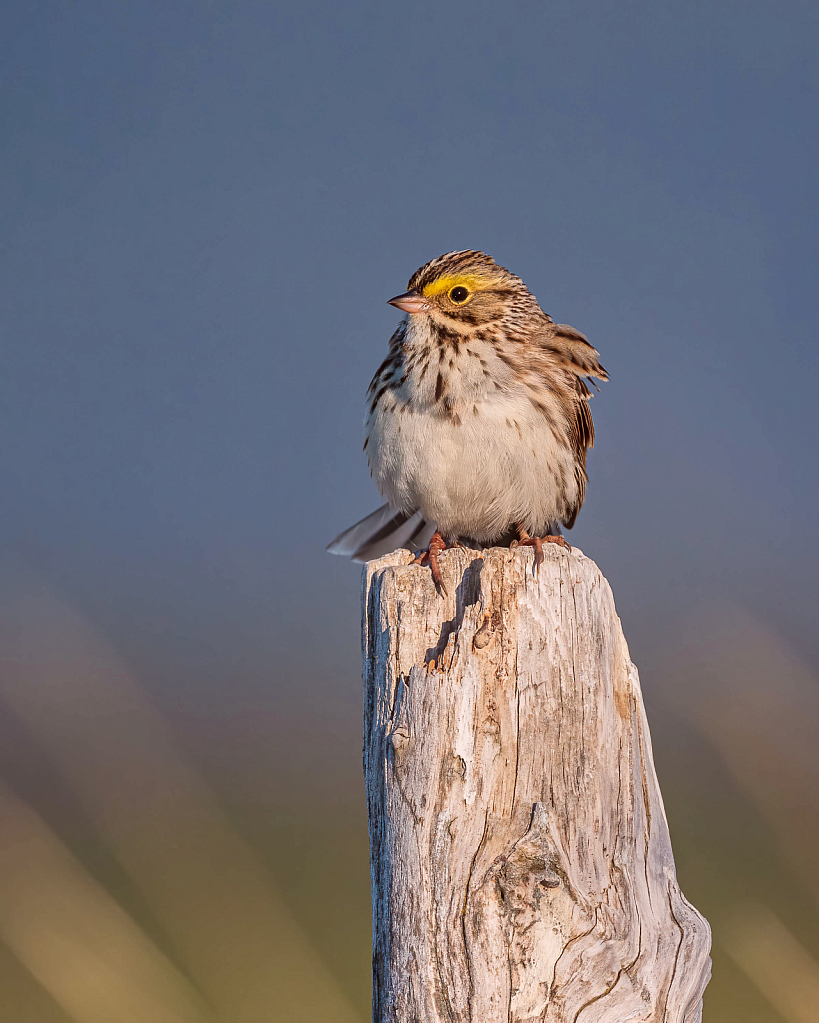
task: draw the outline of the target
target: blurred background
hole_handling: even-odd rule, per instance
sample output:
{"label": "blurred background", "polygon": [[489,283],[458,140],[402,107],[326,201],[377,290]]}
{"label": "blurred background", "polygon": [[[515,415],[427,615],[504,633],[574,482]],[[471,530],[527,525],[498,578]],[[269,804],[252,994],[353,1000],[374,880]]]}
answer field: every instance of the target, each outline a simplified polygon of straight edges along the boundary
{"label": "blurred background", "polygon": [[2,550],[0,586],[0,1009],[13,1023],[247,1023],[369,1019],[369,881],[362,777],[358,567],[323,553],[329,539],[379,503],[361,452],[363,394],[399,316],[385,303],[423,262],[451,248],[481,247],[523,277],[550,315],[587,333],[612,376],[593,403],[598,434],[586,504],[570,537],[609,576],[643,686],[683,891],[714,925],[714,976],[705,996],[705,1023],[804,1023],[819,1020],[819,635],[817,624],[816,200],[819,7],[806,1],[412,3],[21,2],[11,0],[0,36],[2,87]]}

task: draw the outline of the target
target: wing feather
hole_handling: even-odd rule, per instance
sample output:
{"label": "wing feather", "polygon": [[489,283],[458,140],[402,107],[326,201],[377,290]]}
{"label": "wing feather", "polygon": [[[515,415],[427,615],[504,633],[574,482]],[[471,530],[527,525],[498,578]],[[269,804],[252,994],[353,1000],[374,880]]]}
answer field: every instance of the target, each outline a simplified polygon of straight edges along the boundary
{"label": "wing feather", "polygon": [[569,430],[569,438],[575,458],[575,476],[578,497],[562,522],[567,528],[571,528],[583,503],[587,479],[586,464],[587,451],[594,446],[594,427],[589,401],[593,394],[589,386],[597,388],[594,379],[606,381],[609,375],[599,361],[599,354],[581,332],[566,324],[551,324],[537,338],[539,349],[545,357],[544,377],[553,377],[555,370],[563,372],[565,385],[559,392]]}

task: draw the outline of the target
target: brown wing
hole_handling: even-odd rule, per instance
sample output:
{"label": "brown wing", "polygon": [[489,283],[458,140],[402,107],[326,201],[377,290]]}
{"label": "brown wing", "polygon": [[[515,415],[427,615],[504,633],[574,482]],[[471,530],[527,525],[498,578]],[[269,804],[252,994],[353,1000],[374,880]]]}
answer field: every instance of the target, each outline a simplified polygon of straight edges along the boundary
{"label": "brown wing", "polygon": [[550,365],[564,371],[567,387],[562,397],[562,402],[570,431],[570,438],[575,458],[575,474],[578,487],[578,499],[574,507],[570,508],[562,524],[571,529],[583,502],[587,480],[586,465],[587,450],[594,445],[594,427],[589,401],[592,395],[589,383],[594,387],[593,378],[604,381],[608,380],[608,374],[599,362],[598,353],[584,335],[571,326],[563,324],[550,324],[548,331],[544,331],[538,338],[539,347],[549,358]]}
{"label": "brown wing", "polygon": [[579,378],[596,378],[604,381],[608,380],[608,374],[599,362],[598,353],[582,333],[565,324],[549,324],[549,330],[542,333],[538,339],[541,348],[551,354],[562,368]]}

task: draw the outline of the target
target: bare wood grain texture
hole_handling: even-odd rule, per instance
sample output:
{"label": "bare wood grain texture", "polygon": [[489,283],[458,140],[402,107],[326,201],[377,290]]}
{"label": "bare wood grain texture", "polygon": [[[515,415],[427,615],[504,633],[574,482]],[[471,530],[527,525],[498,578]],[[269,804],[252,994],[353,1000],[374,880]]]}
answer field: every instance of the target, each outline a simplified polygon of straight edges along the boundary
{"label": "bare wood grain texture", "polygon": [[365,710],[365,771],[370,829],[373,900],[374,1023],[694,1023],[701,1019],[702,994],[710,973],[708,924],[679,891],[636,668],[631,663],[609,586],[595,564],[579,552],[549,547],[537,578],[531,550],[448,551],[440,560],[450,597],[438,598],[427,569],[411,566],[408,552],[400,551],[365,566],[363,615]]}

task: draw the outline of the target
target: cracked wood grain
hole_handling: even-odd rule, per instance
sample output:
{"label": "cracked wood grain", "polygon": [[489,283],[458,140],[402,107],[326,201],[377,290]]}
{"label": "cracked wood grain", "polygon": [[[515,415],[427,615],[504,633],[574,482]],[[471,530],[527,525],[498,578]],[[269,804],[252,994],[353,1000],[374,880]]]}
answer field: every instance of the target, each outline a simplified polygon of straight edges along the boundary
{"label": "cracked wood grain", "polygon": [[365,566],[363,604],[365,719],[364,760],[372,852],[374,1023],[694,1023],[701,1019],[702,995],[710,973],[708,924],[679,891],[636,668],[631,664],[610,589],[596,565],[579,552],[548,547],[538,577],[533,576],[531,550],[448,551],[439,558],[450,597],[437,596],[428,570],[408,564],[412,555],[402,550]]}

